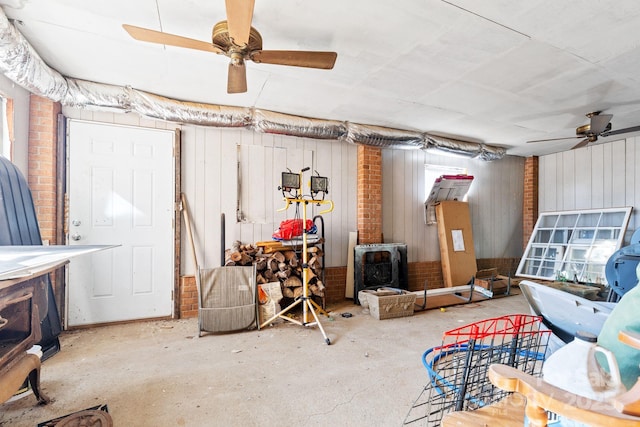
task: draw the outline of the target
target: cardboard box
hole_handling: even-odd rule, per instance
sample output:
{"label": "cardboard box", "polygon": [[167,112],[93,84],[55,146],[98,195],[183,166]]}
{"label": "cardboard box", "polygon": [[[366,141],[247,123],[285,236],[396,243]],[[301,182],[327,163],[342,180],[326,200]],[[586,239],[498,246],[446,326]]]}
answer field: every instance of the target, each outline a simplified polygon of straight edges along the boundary
{"label": "cardboard box", "polygon": [[408,291],[404,290],[385,288],[381,288],[376,291],[367,290],[362,292],[366,294],[366,298],[369,308],[370,314],[376,319],[381,320],[393,318],[412,316],[414,314],[414,310],[416,295]]}
{"label": "cardboard box", "polygon": [[474,285],[495,292],[501,292],[506,291],[509,285],[508,278],[497,277],[493,279],[474,279]]}
{"label": "cardboard box", "polygon": [[[488,268],[490,269],[478,270],[474,278],[474,286],[480,287],[498,294],[505,293],[509,289],[510,277],[499,275],[496,268]],[[511,281],[511,286],[513,286],[513,281]]]}
{"label": "cardboard box", "polygon": [[438,234],[443,275],[443,280],[445,287],[451,287],[463,285],[467,285],[475,275],[477,271],[477,264],[475,253],[469,205],[465,202],[455,201],[443,201],[436,205],[436,214],[438,225]]}

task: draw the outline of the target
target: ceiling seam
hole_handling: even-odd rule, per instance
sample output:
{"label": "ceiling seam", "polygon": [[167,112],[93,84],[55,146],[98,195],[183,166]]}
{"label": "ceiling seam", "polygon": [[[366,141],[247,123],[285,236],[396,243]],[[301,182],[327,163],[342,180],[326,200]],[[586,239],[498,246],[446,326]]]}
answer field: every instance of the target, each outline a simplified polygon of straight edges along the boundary
{"label": "ceiling seam", "polygon": [[[158,0],[155,0],[156,10],[157,15],[159,24],[159,28],[161,32],[164,32],[160,13],[160,8],[158,2]],[[165,51],[166,49],[166,45],[164,45]]]}
{"label": "ceiling seam", "polygon": [[513,32],[521,35],[529,39],[533,38],[532,37],[513,28],[507,26],[477,13],[446,0],[441,0],[442,2],[459,9],[489,22],[499,26]]}

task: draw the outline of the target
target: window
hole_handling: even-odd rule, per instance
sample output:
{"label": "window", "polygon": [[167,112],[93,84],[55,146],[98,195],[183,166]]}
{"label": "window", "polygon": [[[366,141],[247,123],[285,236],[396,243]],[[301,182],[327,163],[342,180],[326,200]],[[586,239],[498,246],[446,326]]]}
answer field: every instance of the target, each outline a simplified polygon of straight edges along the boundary
{"label": "window", "polygon": [[[467,175],[467,169],[459,167],[437,165],[425,164],[425,173],[424,216],[425,224],[431,225],[436,223],[436,216],[434,207],[432,204],[428,204],[427,202],[437,179],[443,175]],[[467,195],[465,194],[461,201],[467,201]]]}
{"label": "window", "polygon": [[516,275],[547,280],[577,281],[583,283],[606,284],[605,267],[610,256],[621,247],[631,211],[631,207],[595,210],[571,211],[542,213],[539,217],[524,254],[517,269]]}
{"label": "window", "polygon": [[11,124],[13,123],[12,116],[12,102],[6,98],[0,96],[0,154],[11,161],[11,151],[12,149],[11,144],[13,137]]}
{"label": "window", "polygon": [[[425,164],[425,195],[424,200],[427,200],[433,188],[436,179],[443,175],[467,175],[467,170],[466,168],[446,166]],[[466,194],[463,201],[467,200]]]}

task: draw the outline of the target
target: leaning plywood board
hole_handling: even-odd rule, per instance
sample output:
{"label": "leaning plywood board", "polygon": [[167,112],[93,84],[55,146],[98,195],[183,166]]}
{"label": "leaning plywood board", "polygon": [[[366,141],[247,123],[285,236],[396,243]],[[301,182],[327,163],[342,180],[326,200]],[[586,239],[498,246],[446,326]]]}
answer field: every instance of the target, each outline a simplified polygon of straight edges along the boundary
{"label": "leaning plywood board", "polygon": [[436,212],[444,285],[450,287],[468,284],[477,271],[477,267],[474,247],[469,208],[467,203],[458,201],[444,201],[436,205]]}
{"label": "leaning plywood board", "polygon": [[350,299],[354,298],[354,249],[357,244],[358,232],[357,231],[353,232],[349,232],[348,252],[347,269],[346,281],[345,292],[345,297]]}

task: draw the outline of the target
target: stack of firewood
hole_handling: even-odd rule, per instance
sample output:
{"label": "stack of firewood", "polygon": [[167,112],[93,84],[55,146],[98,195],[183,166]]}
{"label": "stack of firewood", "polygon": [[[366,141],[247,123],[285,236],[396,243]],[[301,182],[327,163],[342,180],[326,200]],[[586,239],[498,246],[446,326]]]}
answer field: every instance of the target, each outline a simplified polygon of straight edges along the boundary
{"label": "stack of firewood", "polygon": [[[297,251],[292,247],[283,245],[278,241],[259,242],[254,245],[235,241],[231,248],[225,250],[225,266],[237,266],[256,265],[256,284],[261,284],[278,281],[281,283],[282,292],[284,297],[294,299],[300,297],[303,293],[303,273],[301,249]],[[308,268],[307,272],[308,286],[311,294],[323,298],[325,286],[322,280],[322,265],[321,258],[323,254],[319,246],[309,246],[307,250]]]}

